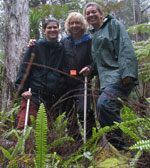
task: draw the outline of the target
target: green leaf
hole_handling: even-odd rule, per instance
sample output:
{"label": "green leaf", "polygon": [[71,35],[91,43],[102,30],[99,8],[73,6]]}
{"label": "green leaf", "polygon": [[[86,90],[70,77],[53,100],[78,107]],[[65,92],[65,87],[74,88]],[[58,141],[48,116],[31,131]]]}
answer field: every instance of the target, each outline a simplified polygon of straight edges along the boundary
{"label": "green leaf", "polygon": [[143,140],[139,141],[134,145],[129,148],[132,150],[136,149],[137,150],[141,150],[150,151],[150,140]]}
{"label": "green leaf", "polygon": [[9,152],[10,151],[8,151],[2,147],[0,145],[0,151],[1,149],[3,153],[6,158],[10,160],[13,158]]}
{"label": "green leaf", "polygon": [[51,149],[58,146],[59,145],[60,145],[66,142],[66,141],[70,141],[74,142],[74,139],[71,137],[61,137],[63,138],[58,138],[60,139],[56,140],[46,147],[49,149]]}
{"label": "green leaf", "polygon": [[35,132],[36,138],[36,163],[38,168],[44,168],[45,166],[45,158],[47,150],[47,117],[44,105],[45,104],[41,103],[37,116],[36,123],[36,134]]}

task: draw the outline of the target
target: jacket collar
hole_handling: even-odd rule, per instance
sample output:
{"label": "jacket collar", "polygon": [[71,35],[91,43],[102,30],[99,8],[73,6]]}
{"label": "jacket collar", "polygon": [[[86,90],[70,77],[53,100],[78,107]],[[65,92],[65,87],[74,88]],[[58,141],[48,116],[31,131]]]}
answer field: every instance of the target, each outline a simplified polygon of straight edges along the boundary
{"label": "jacket collar", "polygon": [[[112,19],[114,19],[114,16],[110,14],[108,14],[103,20],[103,24],[101,25],[99,29],[105,26],[107,23],[108,22]],[[90,30],[91,34],[95,33],[95,29],[92,29]]]}
{"label": "jacket collar", "polygon": [[39,43],[47,47],[51,47],[56,48],[54,47],[58,48],[61,48],[62,46],[63,45],[59,42],[50,42],[48,41],[44,38],[40,39],[36,42],[38,44]]}
{"label": "jacket collar", "polygon": [[82,37],[81,40],[77,41],[74,41],[72,35],[68,36],[67,38],[68,40],[76,45],[80,45],[79,44],[87,41],[92,38],[90,36],[90,34],[89,36],[86,32]]}

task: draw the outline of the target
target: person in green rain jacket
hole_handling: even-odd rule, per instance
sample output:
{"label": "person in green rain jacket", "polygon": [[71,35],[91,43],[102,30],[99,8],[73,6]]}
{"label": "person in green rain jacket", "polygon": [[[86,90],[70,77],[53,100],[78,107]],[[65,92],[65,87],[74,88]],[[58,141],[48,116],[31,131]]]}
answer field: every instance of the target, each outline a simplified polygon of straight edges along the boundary
{"label": "person in green rain jacket", "polygon": [[[125,28],[121,22],[111,15],[106,16],[103,20],[103,13],[101,8],[96,2],[90,2],[85,5],[84,11],[84,15],[88,23],[93,26],[92,51],[92,55],[93,59],[96,64],[100,81],[100,86],[103,92],[98,98],[97,107],[98,118],[101,125],[101,127],[110,126],[114,124],[114,122],[121,122],[120,111],[122,104],[116,99],[119,97],[124,100],[128,97],[132,90],[134,86],[138,84],[138,66],[136,56],[133,49],[131,41],[127,32]],[[123,138],[122,131],[119,129],[110,133],[107,137],[108,139],[116,148],[121,150],[124,149],[127,145]]]}

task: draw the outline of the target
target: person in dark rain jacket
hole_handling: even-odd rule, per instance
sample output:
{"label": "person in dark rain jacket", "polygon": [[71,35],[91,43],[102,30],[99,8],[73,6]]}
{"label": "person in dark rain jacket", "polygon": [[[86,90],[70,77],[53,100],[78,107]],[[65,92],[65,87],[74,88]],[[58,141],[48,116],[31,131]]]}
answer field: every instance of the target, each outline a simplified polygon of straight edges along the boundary
{"label": "person in dark rain jacket", "polygon": [[[45,38],[38,40],[35,45],[28,48],[25,54],[24,58],[17,76],[16,83],[16,88],[20,90],[20,94],[23,98],[18,116],[18,124],[17,128],[19,129],[23,129],[24,127],[25,117],[26,111],[27,99],[30,98],[31,100],[29,112],[29,116],[32,115],[36,117],[37,112],[39,105],[43,102],[46,108],[49,108],[61,95],[62,87],[64,86],[63,79],[62,75],[56,70],[62,70],[62,64],[64,56],[63,55],[63,47],[62,43],[58,42],[59,26],[58,21],[54,18],[49,18],[46,22],[44,26],[43,31]],[[29,71],[30,72],[27,72],[27,68],[30,64],[31,62],[31,67]],[[25,73],[29,73],[27,77],[24,81],[24,75],[27,74]],[[32,63],[31,60],[31,56],[33,56],[34,57]],[[29,92],[29,88],[31,88],[31,93]]]}
{"label": "person in dark rain jacket", "polygon": [[[121,22],[116,19],[116,18],[109,14],[103,20],[103,13],[101,8],[96,2],[90,2],[85,5],[84,10],[84,15],[88,23],[93,26],[93,30],[92,45],[92,57],[96,65],[98,71],[100,82],[100,86],[103,90],[102,94],[98,97],[97,108],[98,118],[100,123],[102,127],[114,125],[114,122],[121,122],[120,114],[120,110],[122,107],[121,102],[117,101],[118,96],[123,99],[128,97],[132,90],[134,86],[138,84],[138,69],[136,56],[133,49],[131,41],[127,32]],[[108,140],[118,149],[124,149],[127,145],[123,138],[122,131],[118,129],[112,133],[108,136]]]}
{"label": "person in dark rain jacket", "polygon": [[[71,76],[66,76],[65,80],[66,84],[66,94],[67,92],[71,93],[67,96],[72,97],[72,99],[67,99],[66,104],[70,105],[69,112],[68,114],[70,122],[69,123],[70,134],[73,135],[74,139],[77,140],[81,140],[81,137],[78,124],[77,123],[77,113],[79,116],[79,120],[83,127],[84,113],[84,76],[87,75],[91,76],[93,72],[94,74],[94,66],[91,55],[91,38],[86,32],[88,24],[87,23],[83,15],[77,12],[73,12],[68,15],[68,16],[65,23],[65,27],[66,31],[69,35],[66,38],[62,39],[62,40],[64,47],[65,62],[63,70],[65,72]],[[87,106],[87,138],[90,138],[92,134],[92,127],[96,127],[93,110],[90,107],[90,84],[88,87]],[[75,103],[78,110],[77,110],[74,115],[71,111],[70,112],[72,105],[71,101]],[[74,77],[78,78],[76,79],[72,78]]]}
{"label": "person in dark rain jacket", "polygon": [[[78,141],[82,143],[82,139],[77,121],[77,114],[79,115],[79,119],[82,125],[83,125],[84,112],[84,75],[88,75],[90,80],[90,76],[92,76],[97,73],[96,72],[91,55],[91,38],[86,32],[88,25],[82,14],[81,14],[77,12],[71,12],[67,18],[65,23],[65,27],[66,31],[69,35],[61,40],[62,43],[64,48],[63,71],[66,75],[64,79],[65,80],[65,84],[63,87],[63,92],[66,97],[65,96],[66,101],[63,101],[62,109],[67,112],[67,115],[69,119],[68,123],[69,135],[74,137],[73,138],[77,141],[76,142]],[[90,85],[88,85],[87,109],[87,138],[90,138],[92,135],[92,127],[96,127],[94,116],[94,113],[92,109],[90,109]],[[75,102],[76,107],[77,111],[75,111],[75,115],[72,110],[74,102]],[[29,44],[30,46],[34,45],[35,40],[30,40]]]}

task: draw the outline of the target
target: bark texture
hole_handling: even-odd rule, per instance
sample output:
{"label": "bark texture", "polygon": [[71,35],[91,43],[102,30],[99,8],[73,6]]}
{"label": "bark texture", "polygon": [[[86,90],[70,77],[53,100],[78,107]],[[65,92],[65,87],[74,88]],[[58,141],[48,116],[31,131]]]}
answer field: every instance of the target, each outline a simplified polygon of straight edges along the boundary
{"label": "bark texture", "polygon": [[2,109],[4,106],[4,104],[9,105],[14,93],[14,84],[16,77],[17,72],[25,50],[26,49],[29,38],[29,4],[28,0],[6,0],[4,1],[5,5],[6,26],[5,31],[6,38],[5,45],[5,53],[4,64],[5,64],[3,81],[2,96]]}

